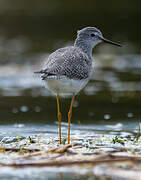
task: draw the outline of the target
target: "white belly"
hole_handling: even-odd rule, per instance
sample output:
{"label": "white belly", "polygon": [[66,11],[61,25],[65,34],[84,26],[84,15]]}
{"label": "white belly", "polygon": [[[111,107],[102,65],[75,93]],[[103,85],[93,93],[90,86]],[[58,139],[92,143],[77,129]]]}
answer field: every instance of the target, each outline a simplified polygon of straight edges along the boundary
{"label": "white belly", "polygon": [[92,60],[92,65],[91,69],[89,73],[89,77],[85,79],[79,80],[69,79],[64,76],[62,76],[62,77],[58,79],[55,77],[51,77],[45,80],[45,84],[46,88],[50,90],[53,94],[57,95],[66,96],[70,96],[70,95],[79,93],[80,90],[84,88],[90,79],[93,73],[94,67],[94,63]]}
{"label": "white belly", "polygon": [[87,78],[88,79],[78,80],[69,79],[65,77],[64,77],[60,79],[58,79],[52,78],[48,79],[45,81],[46,85],[46,87],[56,95],[66,96],[74,94],[76,94],[82,89],[83,89],[88,82],[90,80]]}

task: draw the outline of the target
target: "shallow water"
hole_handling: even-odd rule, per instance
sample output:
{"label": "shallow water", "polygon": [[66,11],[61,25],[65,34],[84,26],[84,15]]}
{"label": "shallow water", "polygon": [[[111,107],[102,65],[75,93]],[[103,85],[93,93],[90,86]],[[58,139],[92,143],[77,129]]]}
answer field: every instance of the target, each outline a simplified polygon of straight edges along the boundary
{"label": "shallow water", "polygon": [[[109,136],[116,135],[124,137],[135,135],[139,132],[139,124],[141,117],[140,103],[141,93],[141,86],[140,82],[141,78],[140,61],[140,55],[116,55],[118,54],[111,55],[104,54],[106,55],[99,55],[95,56],[95,71],[92,79],[82,92],[77,96],[74,104],[72,121],[71,122],[71,135],[73,138],[77,138],[85,140],[93,140],[98,135],[107,135]],[[1,142],[8,143],[15,141],[19,136],[23,138],[33,137],[41,134],[45,138],[54,138],[58,139],[58,123],[56,115],[56,100],[49,91],[45,89],[42,80],[33,74],[34,71],[39,69],[39,63],[37,60],[34,64],[16,65],[9,65],[9,64],[1,66],[0,73],[0,78],[1,82],[0,87],[0,104],[1,114],[0,138]],[[100,176],[96,177],[90,174],[90,172],[84,172],[81,174],[78,169],[73,168],[51,168],[33,168],[15,169],[13,174],[13,168],[1,168],[0,178],[13,179],[37,179],[89,179],[87,178],[95,179],[104,178]],[[62,127],[62,137],[67,137],[67,115],[70,99],[61,99],[61,111],[63,112]],[[41,58],[41,62],[45,58]]]}
{"label": "shallow water", "polygon": [[[58,167],[52,166],[54,167],[27,167],[23,168],[1,167],[0,178],[16,180],[31,179],[31,178],[35,180],[38,179],[44,180],[45,179],[86,179],[103,180],[103,177],[105,180],[114,179],[114,175],[111,179],[107,170],[108,176],[104,176],[103,172],[101,172],[101,168],[99,169],[95,168],[93,171],[88,169],[84,166],[82,171],[79,170],[82,168],[75,166],[66,166]],[[120,144],[113,145],[111,142],[113,138],[117,135],[123,138],[132,137],[139,132],[139,124],[131,122],[129,125],[120,123],[112,125],[94,125],[96,124],[83,125],[71,124],[71,138],[76,139],[75,142],[83,143],[84,145],[91,141],[96,140],[95,144],[93,148],[105,147],[108,149],[115,147],[116,148],[120,148],[123,146]],[[57,122],[49,125],[41,123],[37,124],[33,123],[27,124],[26,123],[22,124],[0,125],[0,143],[3,147],[4,144],[9,146],[11,142],[11,147],[19,147],[25,144],[24,139],[28,139],[29,137],[38,139],[40,136],[40,144],[43,144],[42,148],[47,150],[48,144],[45,145],[45,142],[48,142],[49,138],[51,141],[54,139],[58,140],[58,132],[57,134],[58,129]],[[62,137],[66,138],[67,130],[67,124],[62,122]],[[11,163],[9,162],[13,159],[7,159],[7,155],[1,153],[0,156],[1,162]],[[131,145],[129,141],[124,148],[131,148]],[[16,156],[13,152],[12,158],[16,158]],[[140,149],[140,145],[134,147]],[[19,142],[19,138],[24,141]],[[18,162],[22,164],[22,159]],[[96,173],[96,176],[92,175]],[[28,162],[32,161],[29,159]],[[132,147],[133,149],[133,144]],[[23,162],[24,163],[25,159]]]}
{"label": "shallow water", "polygon": [[[103,44],[94,49],[95,71],[92,79],[76,99],[74,104],[71,128],[71,133],[72,137],[86,139],[92,139],[97,135],[118,135],[126,136],[138,133],[141,116],[141,61],[140,34],[140,9],[136,1],[125,3],[122,1],[115,2],[115,5],[98,1],[94,1],[88,4],[71,1],[67,4],[63,1],[59,3],[55,0],[54,3],[48,1],[40,3],[24,3],[5,1],[1,2],[0,11],[0,66],[0,140],[9,142],[18,136],[26,137],[39,135],[41,134],[46,138],[58,138],[58,123],[56,115],[56,100],[49,91],[44,88],[44,83],[33,72],[40,69],[45,59],[50,53],[58,48],[71,45],[76,37],[76,30],[86,26],[96,26],[103,30],[105,37],[123,44],[123,48],[118,48]],[[1,168],[0,179],[7,179],[36,179],[40,180],[45,179],[99,179],[98,177],[94,177],[90,174],[80,175],[79,172],[73,175],[74,169],[63,169],[62,168],[31,168],[25,169]],[[61,111],[63,112],[62,127],[62,136],[67,137],[67,115],[70,99],[61,99]],[[85,11],[86,17],[82,18]],[[102,177],[104,179],[110,178]]]}

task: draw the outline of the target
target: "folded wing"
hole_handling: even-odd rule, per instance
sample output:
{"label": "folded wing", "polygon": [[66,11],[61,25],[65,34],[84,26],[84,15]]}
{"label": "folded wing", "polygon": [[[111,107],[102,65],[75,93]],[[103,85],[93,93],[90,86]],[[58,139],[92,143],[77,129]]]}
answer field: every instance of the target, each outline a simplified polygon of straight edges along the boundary
{"label": "folded wing", "polygon": [[45,80],[49,78],[60,78],[65,76],[71,79],[84,79],[88,77],[89,69],[89,63],[91,63],[86,53],[82,52],[81,49],[77,48],[72,46],[73,47],[68,47],[59,49],[51,54],[48,58],[44,65],[42,70],[34,73],[40,73],[43,80]]}

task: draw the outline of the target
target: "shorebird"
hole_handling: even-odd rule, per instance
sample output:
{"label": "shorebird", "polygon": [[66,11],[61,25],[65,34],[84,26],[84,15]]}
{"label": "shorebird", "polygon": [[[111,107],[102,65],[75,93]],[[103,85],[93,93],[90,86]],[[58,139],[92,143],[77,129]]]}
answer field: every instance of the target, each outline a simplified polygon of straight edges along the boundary
{"label": "shorebird", "polygon": [[74,102],[75,95],[77,95],[81,89],[83,89],[91,78],[92,74],[93,74],[94,64],[94,60],[92,56],[92,51],[93,47],[102,42],[103,42],[118,46],[122,46],[119,44],[111,41],[104,38],[100,30],[94,27],[87,27],[77,31],[77,37],[75,41],[73,46],[72,46],[61,48],[50,54],[45,63],[42,70],[34,73],[40,73],[41,75],[42,80],[44,80],[47,88],[53,92],[56,96],[57,100],[58,122],[59,120],[59,142],[61,145],[61,122],[62,114],[61,116],[59,97],[63,95],[69,95],[72,97],[70,106],[68,114],[68,145],[70,142],[70,123],[72,114],[72,110]]}

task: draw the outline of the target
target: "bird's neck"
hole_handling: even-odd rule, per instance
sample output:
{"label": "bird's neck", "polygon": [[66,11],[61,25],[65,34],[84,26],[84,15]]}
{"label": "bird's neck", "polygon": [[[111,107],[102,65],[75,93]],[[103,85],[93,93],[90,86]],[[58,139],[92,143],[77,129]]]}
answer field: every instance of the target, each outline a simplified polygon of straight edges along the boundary
{"label": "bird's neck", "polygon": [[80,47],[78,48],[82,49],[82,51],[86,53],[89,57],[92,57],[92,52],[93,46],[84,40],[80,37],[76,37],[78,38],[75,40],[74,46],[76,47]]}

